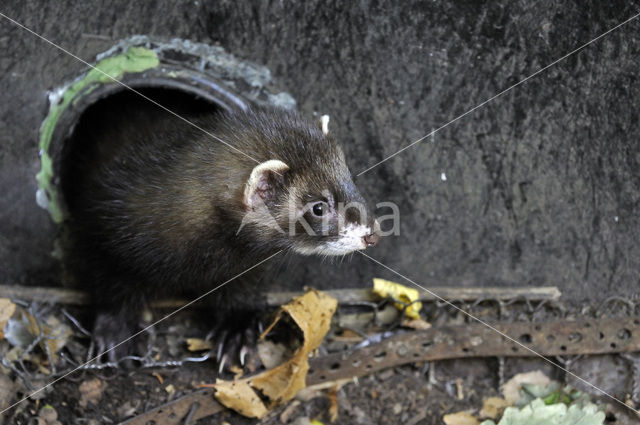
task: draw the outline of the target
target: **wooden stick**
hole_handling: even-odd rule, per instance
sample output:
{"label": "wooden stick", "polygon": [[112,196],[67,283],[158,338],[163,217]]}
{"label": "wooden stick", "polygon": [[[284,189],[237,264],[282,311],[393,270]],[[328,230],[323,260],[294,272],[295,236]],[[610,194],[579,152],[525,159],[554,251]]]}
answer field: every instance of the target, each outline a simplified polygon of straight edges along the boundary
{"label": "wooden stick", "polygon": [[55,304],[80,305],[86,305],[90,303],[88,294],[81,291],[66,288],[48,287],[25,286],[15,285],[0,285],[0,298],[7,298],[29,302],[34,302]]}
{"label": "wooden stick", "polygon": [[[557,287],[535,287],[513,288],[481,287],[464,288],[448,287],[430,287],[431,294],[420,289],[420,301],[433,301],[443,298],[450,301],[454,300],[473,301],[483,298],[502,300],[509,300],[523,297],[532,301],[551,300],[560,299],[561,293]],[[335,298],[341,303],[356,302],[375,302],[381,299],[369,289],[355,288],[351,289],[344,289],[323,291]],[[279,306],[287,302],[291,299],[300,294],[299,292],[275,292],[277,293],[266,293],[269,305]]]}
{"label": "wooden stick", "polygon": [[[534,301],[559,299],[561,293],[557,287],[536,287],[514,288],[479,287],[467,288],[441,287],[430,287],[430,291],[447,300],[454,300],[473,301],[482,298],[506,300],[522,297]],[[22,300],[27,302],[54,303],[73,305],[88,305],[90,301],[87,293],[73,289],[49,287],[37,287],[13,285],[0,285],[0,298],[6,298]],[[339,303],[375,302],[380,300],[370,289],[355,288],[349,289],[329,290],[325,292],[337,299]],[[281,306],[302,292],[275,292],[266,294],[268,306]],[[188,301],[176,299],[162,299],[152,303],[152,307],[163,308],[172,308],[184,305]],[[433,301],[439,298],[421,290],[421,301]]]}

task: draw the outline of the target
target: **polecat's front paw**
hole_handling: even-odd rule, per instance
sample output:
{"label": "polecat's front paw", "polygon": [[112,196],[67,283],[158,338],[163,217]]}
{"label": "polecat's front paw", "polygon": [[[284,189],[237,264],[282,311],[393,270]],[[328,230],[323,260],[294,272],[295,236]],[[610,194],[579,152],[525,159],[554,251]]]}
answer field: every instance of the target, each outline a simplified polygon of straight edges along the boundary
{"label": "polecat's front paw", "polygon": [[134,352],[134,342],[132,337],[136,332],[136,328],[120,314],[109,312],[101,312],[96,315],[92,336],[94,350],[92,355],[96,357],[98,361],[106,361],[119,364],[126,367],[132,366],[131,362],[125,358]]}
{"label": "polecat's front paw", "polygon": [[214,342],[214,347],[219,373],[224,371],[235,365],[240,367],[249,371],[254,371],[259,367],[261,363],[257,354],[256,342],[261,331],[261,327],[259,319],[252,315],[252,317],[239,319],[235,317],[222,321],[214,327],[207,337]]}

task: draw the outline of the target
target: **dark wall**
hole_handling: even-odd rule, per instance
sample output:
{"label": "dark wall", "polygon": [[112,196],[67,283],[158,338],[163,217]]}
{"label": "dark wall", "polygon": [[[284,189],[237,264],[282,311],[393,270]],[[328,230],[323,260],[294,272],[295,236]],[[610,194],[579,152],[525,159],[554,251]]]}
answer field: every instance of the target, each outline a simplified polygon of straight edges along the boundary
{"label": "dark wall", "polygon": [[[606,36],[358,178],[357,183],[371,201],[396,201],[402,213],[401,235],[385,239],[370,255],[425,285],[556,285],[572,299],[599,301],[608,296],[637,294],[640,274],[640,153],[639,18]],[[640,11],[640,1],[518,1],[468,2],[441,1],[388,3],[371,1],[348,2],[122,1],[27,1],[3,3],[0,11],[90,62],[119,39],[135,34],[174,36],[220,45],[235,55],[269,66],[281,90],[290,91],[307,117],[314,112],[331,114],[331,128],[340,139],[355,174],[484,101]],[[35,205],[38,127],[47,112],[46,91],[83,71],[83,64],[7,21],[0,18],[0,274],[0,282],[46,284],[59,280],[51,255],[55,231],[46,212]],[[280,282],[292,287],[329,281],[350,286],[367,283],[373,275],[391,276],[380,267],[356,254],[350,262],[292,261]]]}

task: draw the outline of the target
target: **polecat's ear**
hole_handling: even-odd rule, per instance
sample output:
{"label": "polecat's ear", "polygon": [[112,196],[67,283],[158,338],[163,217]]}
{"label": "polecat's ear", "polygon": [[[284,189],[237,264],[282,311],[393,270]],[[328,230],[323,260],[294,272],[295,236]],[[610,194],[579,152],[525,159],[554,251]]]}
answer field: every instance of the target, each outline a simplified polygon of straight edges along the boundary
{"label": "polecat's ear", "polygon": [[276,183],[281,179],[283,174],[289,170],[289,166],[279,160],[268,160],[254,167],[245,185],[244,198],[244,204],[247,209],[252,209],[258,204],[266,202],[273,197]]}

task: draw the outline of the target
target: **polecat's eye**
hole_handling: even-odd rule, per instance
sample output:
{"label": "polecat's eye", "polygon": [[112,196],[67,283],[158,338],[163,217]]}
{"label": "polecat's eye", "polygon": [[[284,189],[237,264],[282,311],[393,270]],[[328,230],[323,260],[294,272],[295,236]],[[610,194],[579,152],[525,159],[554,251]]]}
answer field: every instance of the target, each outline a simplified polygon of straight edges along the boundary
{"label": "polecat's eye", "polygon": [[323,202],[317,202],[319,203],[315,203],[312,207],[313,214],[317,216],[323,216],[327,211],[327,207],[325,203]]}

